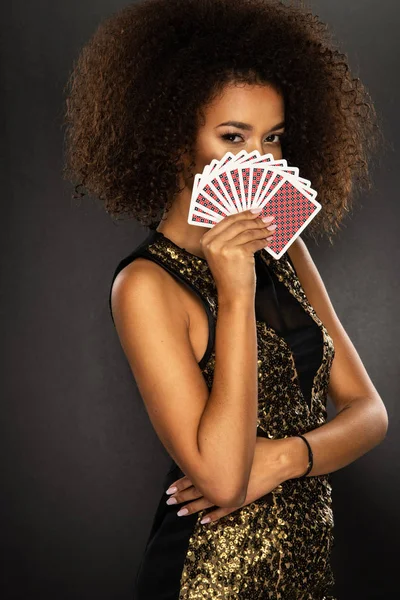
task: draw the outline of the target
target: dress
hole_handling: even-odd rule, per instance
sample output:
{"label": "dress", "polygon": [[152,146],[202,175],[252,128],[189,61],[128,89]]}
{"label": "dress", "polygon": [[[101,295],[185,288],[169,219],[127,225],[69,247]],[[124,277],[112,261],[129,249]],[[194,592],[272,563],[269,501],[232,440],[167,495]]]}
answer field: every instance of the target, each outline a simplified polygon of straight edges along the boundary
{"label": "dress", "polygon": [[[163,489],[136,579],[133,600],[335,600],[331,589],[334,583],[330,560],[333,543],[333,521],[330,476],[325,475],[285,481],[270,493],[220,519],[211,526],[199,524],[207,509],[182,517],[176,515],[180,505],[167,506],[165,492],[172,482],[185,475],[171,458],[171,465],[163,482]],[[255,253],[257,279],[255,301],[258,354],[258,406],[257,435],[273,439],[303,434],[324,424],[327,420],[326,401],[331,366],[335,353],[332,339],[307,299],[287,252],[278,261],[263,249]],[[128,256],[119,263],[112,279],[127,265],[138,256],[154,261],[200,296],[208,317],[209,327],[208,345],[199,365],[208,387],[211,391],[215,363],[214,342],[218,304],[215,283],[207,261],[178,246],[160,232],[152,229],[146,239]]]}

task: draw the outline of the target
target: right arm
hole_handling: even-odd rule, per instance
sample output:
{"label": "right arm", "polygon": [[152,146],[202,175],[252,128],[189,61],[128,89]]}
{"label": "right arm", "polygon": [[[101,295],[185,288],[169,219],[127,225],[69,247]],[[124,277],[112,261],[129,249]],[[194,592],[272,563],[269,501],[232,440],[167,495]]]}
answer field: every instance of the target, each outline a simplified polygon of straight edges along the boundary
{"label": "right arm", "polygon": [[177,302],[176,287],[171,285],[171,276],[160,266],[150,261],[136,261],[121,271],[114,282],[112,293],[112,310],[117,331],[155,431],[170,455],[203,495],[217,506],[241,505],[246,496],[256,446],[258,397],[257,341],[254,296],[255,284],[254,252],[266,245],[266,236],[271,236],[264,223],[250,210],[227,216],[201,237],[201,245],[216,284],[218,295],[218,310],[215,345],[215,364],[212,388],[210,393],[194,355],[189,336],[189,316],[181,303]]}
{"label": "right arm", "polygon": [[219,298],[218,316],[216,326],[214,380],[210,394],[193,352],[188,333],[188,316],[183,306],[177,302],[176,291],[166,279],[171,277],[160,267],[149,261],[135,261],[117,276],[112,289],[112,307],[114,320],[119,338],[146,407],[151,422],[159,438],[173,459],[204,496],[218,506],[240,505],[245,498],[255,450],[257,409],[257,349],[254,301],[243,299],[234,300]]}

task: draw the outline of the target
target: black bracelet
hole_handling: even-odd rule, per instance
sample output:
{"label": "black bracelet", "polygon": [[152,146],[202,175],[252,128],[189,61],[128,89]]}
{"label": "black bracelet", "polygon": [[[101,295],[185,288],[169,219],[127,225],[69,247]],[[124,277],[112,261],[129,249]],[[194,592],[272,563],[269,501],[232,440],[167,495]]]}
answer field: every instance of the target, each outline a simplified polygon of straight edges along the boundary
{"label": "black bracelet", "polygon": [[301,476],[297,479],[302,479],[306,477],[309,474],[313,467],[313,453],[310,445],[308,441],[303,435],[298,434],[293,437],[300,437],[306,444],[308,449],[309,461],[308,467],[304,475]]}

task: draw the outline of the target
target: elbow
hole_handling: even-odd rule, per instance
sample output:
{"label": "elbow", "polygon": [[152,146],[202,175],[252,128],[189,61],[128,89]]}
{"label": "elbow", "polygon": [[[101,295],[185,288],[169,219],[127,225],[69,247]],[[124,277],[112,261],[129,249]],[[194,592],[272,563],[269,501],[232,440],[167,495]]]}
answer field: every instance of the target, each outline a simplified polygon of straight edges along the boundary
{"label": "elbow", "polygon": [[224,504],[220,506],[234,507],[239,507],[243,505],[245,501],[247,495],[247,491],[241,488],[240,490],[237,490],[228,497],[221,500],[225,503]]}
{"label": "elbow", "polygon": [[383,406],[381,413],[380,422],[380,434],[378,443],[381,443],[385,438],[387,434],[389,422],[388,415],[385,407]]}
{"label": "elbow", "polygon": [[212,502],[217,506],[222,507],[238,507],[244,504],[247,492],[243,487],[239,488],[233,488],[226,486],[219,486],[218,490],[214,490],[209,494],[208,499]]}
{"label": "elbow", "polygon": [[374,432],[375,446],[379,445],[385,438],[387,434],[389,421],[388,418],[387,410],[380,397],[374,405],[372,415],[370,415],[371,426]]}
{"label": "elbow", "polygon": [[251,471],[250,467],[245,474],[239,472],[239,469],[230,470],[226,468],[222,472],[208,467],[197,482],[196,486],[207,500],[220,507],[238,507],[243,505],[247,496],[247,490]]}
{"label": "elbow", "polygon": [[243,505],[246,497],[246,495],[241,492],[235,494],[219,496],[216,497],[215,505],[221,507],[228,507],[232,508],[235,507],[239,507]]}
{"label": "elbow", "polygon": [[211,477],[209,468],[205,473],[197,471],[196,475],[189,477],[197,489],[204,498],[214,505],[220,507],[238,507],[244,504],[247,495],[248,477],[246,480],[235,478],[234,482],[231,473],[218,474],[213,471]]}

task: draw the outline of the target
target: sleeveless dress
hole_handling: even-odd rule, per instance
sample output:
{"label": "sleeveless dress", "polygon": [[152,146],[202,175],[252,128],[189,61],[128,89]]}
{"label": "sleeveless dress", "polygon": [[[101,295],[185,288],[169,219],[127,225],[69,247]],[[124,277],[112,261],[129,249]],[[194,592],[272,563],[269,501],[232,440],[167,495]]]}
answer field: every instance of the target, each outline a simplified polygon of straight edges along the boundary
{"label": "sleeveless dress", "polygon": [[[333,520],[330,475],[323,475],[285,481],[270,493],[209,525],[199,523],[210,508],[182,517],[177,516],[180,505],[167,505],[165,492],[174,481],[185,475],[171,458],[171,465],[164,479],[162,492],[135,582],[134,600],[335,600],[332,591],[334,580],[330,562],[333,539]],[[255,253],[256,283],[255,305],[258,351],[258,406],[257,435],[273,439],[303,434],[324,424],[327,419],[326,401],[331,366],[335,353],[332,338],[308,301],[287,251],[278,261],[263,249]],[[119,262],[112,278],[111,288],[117,274],[138,256],[154,261],[198,295],[208,316],[209,336],[207,348],[198,364],[210,391],[212,386],[215,361],[215,327],[218,309],[217,289],[206,260],[190,253],[156,230],[151,230],[146,239],[128,256]],[[108,303],[111,311],[111,289]]]}

